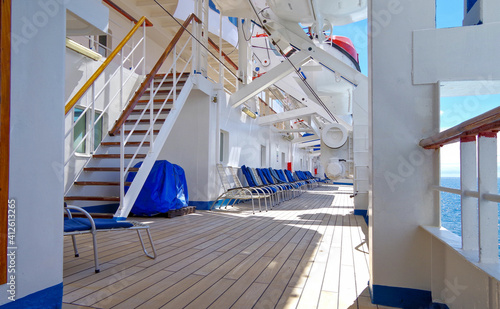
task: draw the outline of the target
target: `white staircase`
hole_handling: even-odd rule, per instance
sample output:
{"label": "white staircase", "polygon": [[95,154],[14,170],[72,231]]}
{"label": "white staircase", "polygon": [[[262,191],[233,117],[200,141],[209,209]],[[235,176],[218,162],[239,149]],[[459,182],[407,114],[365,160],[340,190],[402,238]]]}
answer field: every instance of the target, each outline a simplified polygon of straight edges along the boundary
{"label": "white staircase", "polygon": [[[188,74],[176,74],[175,81],[173,74],[166,75],[160,74],[153,78],[154,88],[148,88],[139,98],[131,111],[124,121],[116,136],[107,135],[65,195],[65,202],[84,207],[104,205],[109,206],[120,205],[114,217],[126,218],[173,126],[192,88],[193,84]],[[121,176],[126,179],[128,172],[138,172],[133,183],[121,181]],[[122,183],[129,188],[126,194],[121,187]],[[137,163],[143,161],[141,168],[134,168]],[[123,156],[120,154],[123,147]],[[102,212],[102,208],[97,211]]]}

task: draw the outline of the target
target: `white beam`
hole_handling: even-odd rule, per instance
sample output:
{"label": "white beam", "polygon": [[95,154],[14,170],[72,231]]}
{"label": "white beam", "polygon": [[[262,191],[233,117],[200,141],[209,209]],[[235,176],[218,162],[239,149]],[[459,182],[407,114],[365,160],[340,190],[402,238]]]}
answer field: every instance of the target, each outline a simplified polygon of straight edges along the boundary
{"label": "white beam", "polygon": [[320,143],[320,137],[316,135],[310,135],[308,136],[302,137],[294,139],[292,142],[293,143],[304,143],[314,141],[316,141],[316,145],[318,143]]}
{"label": "white beam", "polygon": [[[241,88],[236,92],[231,95],[229,99],[229,103],[232,107],[236,107],[240,105],[257,94],[282,78],[294,71],[294,69],[288,61],[284,61],[263,75],[247,85]],[[305,52],[298,52],[293,55],[289,58],[295,67],[299,67],[311,59],[309,57]]]}
{"label": "white beam", "polygon": [[466,191],[475,191],[477,182],[476,179],[476,141],[475,137],[471,138],[462,138],[460,144],[460,169],[461,191],[462,191],[461,198],[462,238],[462,250],[476,250],[479,248],[478,241],[478,200],[473,197],[467,196],[463,193]]}
{"label": "white beam", "polygon": [[275,114],[261,117],[259,117],[257,123],[262,126],[267,125],[271,125],[278,122],[282,122],[288,120],[299,118],[315,113],[315,110],[309,107],[303,107],[305,108],[301,108],[293,110]]}
{"label": "white beam", "polygon": [[497,139],[496,134],[488,133],[479,135],[478,146],[478,174],[479,208],[479,262],[489,263],[498,262],[498,206],[496,202],[489,201],[484,198],[482,194],[495,193],[498,191],[497,185]]}
{"label": "white beam", "polygon": [[280,133],[303,133],[301,132],[310,133],[315,133],[313,129],[306,128],[300,129],[278,129],[274,127],[271,127],[273,131]]}
{"label": "white beam", "polygon": [[317,145],[320,145],[321,143],[321,141],[317,139],[312,141],[306,142],[304,142],[297,145],[300,148],[304,148],[313,147]]}
{"label": "white beam", "polygon": [[[413,31],[413,84],[429,84],[444,80],[466,81],[481,80],[500,80],[500,64],[497,60],[498,54],[500,54],[500,46],[497,41],[490,38],[500,37],[500,27],[496,23],[465,27],[459,27],[439,29],[429,29]],[[485,61],[475,61],[473,65],[456,65],[462,63],[472,57],[471,60],[478,59],[482,59]],[[487,83],[481,87],[488,87]]]}

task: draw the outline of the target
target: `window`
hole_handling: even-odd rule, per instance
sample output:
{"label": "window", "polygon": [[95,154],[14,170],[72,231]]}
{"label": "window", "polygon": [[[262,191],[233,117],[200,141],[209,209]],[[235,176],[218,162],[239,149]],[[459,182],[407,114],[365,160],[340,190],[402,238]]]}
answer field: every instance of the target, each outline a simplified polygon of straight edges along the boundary
{"label": "window", "polygon": [[267,150],[266,152],[266,146],[262,145],[261,146],[261,167],[266,167],[267,160],[266,159]]}
{"label": "window", "polygon": [[95,124],[94,129],[94,149],[95,151],[100,144],[102,140],[103,134],[103,117],[100,118],[101,112],[95,111],[95,117],[96,121],[99,117],[99,119]]}
{"label": "window", "polygon": [[[75,107],[74,112],[74,121],[76,124],[73,129],[73,146],[77,153],[86,154],[89,147],[86,145],[91,143],[87,136],[86,140],[82,142],[82,141],[87,133],[87,129],[90,125],[90,115],[85,114],[83,108]],[[95,151],[100,144],[102,140],[103,134],[103,116],[95,123],[94,130],[94,140],[93,151]],[[98,119],[103,112],[95,111],[95,119]]]}
{"label": "window", "polygon": [[222,163],[226,163],[228,162],[229,152],[229,134],[227,131],[221,130],[220,132],[219,151],[219,161]]}
{"label": "window", "polygon": [[76,148],[76,153],[86,153],[86,141],[82,142],[85,136],[86,132],[87,122],[86,117],[87,119],[86,114],[82,115],[83,111],[83,109],[79,108],[75,108],[74,111],[74,122],[76,122],[76,124],[73,129],[74,141],[73,146],[75,150]]}

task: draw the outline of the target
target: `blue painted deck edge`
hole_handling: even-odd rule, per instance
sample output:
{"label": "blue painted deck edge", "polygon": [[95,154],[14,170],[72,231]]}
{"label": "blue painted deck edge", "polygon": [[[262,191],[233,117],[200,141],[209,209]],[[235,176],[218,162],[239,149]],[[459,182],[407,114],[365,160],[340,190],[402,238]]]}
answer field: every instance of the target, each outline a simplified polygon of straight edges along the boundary
{"label": "blue painted deck edge", "polygon": [[334,185],[348,185],[353,186],[353,183],[349,183],[339,182],[333,182]]}
{"label": "blue painted deck edge", "polygon": [[[212,205],[214,201],[189,201],[188,205],[191,206],[195,206],[197,210],[210,210],[210,208]],[[226,204],[231,205],[232,205],[239,202],[239,200],[231,200],[229,203],[225,201],[224,202],[224,206],[226,206]],[[214,209],[218,209],[220,206],[222,202],[222,200],[218,200],[216,204],[214,208]]]}
{"label": "blue painted deck edge", "polygon": [[368,211],[366,210],[359,209],[355,209],[354,211],[354,215],[364,216],[363,217],[367,225],[369,222]]}
{"label": "blue painted deck edge", "polygon": [[191,206],[195,206],[197,210],[209,210],[213,202],[214,201],[189,201],[188,205]]}
{"label": "blue painted deck edge", "polygon": [[406,288],[396,287],[377,285],[373,285],[370,292],[372,301],[373,304],[409,309],[448,309],[448,306],[444,304],[432,303],[432,296],[430,291]]}
{"label": "blue painted deck edge", "polygon": [[11,309],[15,309],[19,308],[21,309],[30,308],[35,309],[62,308],[63,288],[63,284],[62,282],[56,285],[15,300],[0,306],[0,308]]}

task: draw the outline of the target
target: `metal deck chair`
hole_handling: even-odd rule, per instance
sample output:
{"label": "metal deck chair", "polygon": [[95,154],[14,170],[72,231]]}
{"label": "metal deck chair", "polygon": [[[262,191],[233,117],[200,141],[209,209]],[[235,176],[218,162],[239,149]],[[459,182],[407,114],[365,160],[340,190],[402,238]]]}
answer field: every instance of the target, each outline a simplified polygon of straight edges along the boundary
{"label": "metal deck chair", "polygon": [[300,190],[302,193],[302,188],[305,186],[308,190],[310,187],[310,185],[308,181],[302,180],[298,178],[295,178],[291,171],[287,170],[284,170],[284,174],[288,180],[290,182],[296,184],[300,186]]}
{"label": "metal deck chair", "polygon": [[[255,178],[251,173],[251,169],[246,167],[243,164],[242,169],[242,171],[249,185],[249,188],[258,192],[261,192],[269,196],[269,202],[271,209],[274,205],[273,201],[276,197],[275,196],[276,190],[274,190],[271,187],[262,185],[262,183],[259,184]],[[232,173],[234,181],[242,187],[243,187],[237,174],[237,168],[234,167],[230,168],[230,169]],[[267,208],[267,203],[266,205],[266,210]]]}
{"label": "metal deck chair", "polygon": [[[101,218],[95,219],[86,211],[80,207],[68,205],[65,202],[64,206],[67,216],[64,220],[64,236],[71,236],[72,238],[73,246],[75,257],[79,257],[78,249],[76,243],[75,235],[84,234],[92,234],[95,268],[95,273],[100,273],[100,268],[98,258],[97,240],[96,237],[97,232],[132,230],[136,230],[143,250],[146,256],[152,259],[156,259],[156,250],[149,230],[149,226],[140,222],[134,221],[117,221],[114,219],[103,219]],[[153,254],[149,254],[146,248],[141,235],[140,230],[146,230],[150,243]],[[74,218],[72,215],[72,210],[79,212],[84,214],[85,218]]]}
{"label": "metal deck chair", "polygon": [[278,186],[281,190],[282,194],[282,198],[285,200],[289,200],[292,198],[292,194],[291,189],[292,191],[292,186],[287,184],[281,183],[281,181],[276,180],[272,175],[269,169],[265,168],[261,168],[260,171],[268,183],[272,185]]}
{"label": "metal deck chair", "polygon": [[310,172],[299,171],[295,171],[295,174],[297,178],[302,180],[307,181],[311,188],[314,188],[319,186],[319,179],[316,178],[310,174]]}
{"label": "metal deck chair", "polygon": [[[236,185],[236,187],[232,188],[228,181],[228,177],[224,168],[221,164],[217,164],[217,170],[222,183],[223,188],[224,192],[220,195],[217,198],[211,205],[210,210],[213,210],[216,204],[219,200],[223,200],[220,206],[221,209],[224,205],[225,201],[227,201],[226,205],[226,209],[230,202],[233,201],[235,202],[239,200],[252,200],[252,209],[254,215],[255,213],[255,206],[254,199],[258,199],[259,205],[259,211],[262,211],[261,206],[261,199],[264,198],[265,199],[270,196],[265,194],[257,192],[248,188],[242,187],[240,182],[240,186]],[[267,201],[266,204],[266,212],[267,210]]]}
{"label": "metal deck chair", "polygon": [[260,187],[268,188],[271,192],[274,197],[275,201],[273,205],[277,205],[280,202],[278,194],[278,193],[282,191],[274,185],[269,185],[265,179],[266,178],[262,179],[259,172],[256,168],[248,168],[251,174],[255,180],[257,185]]}
{"label": "metal deck chair", "polygon": [[259,181],[259,177],[262,184],[275,189],[276,191],[275,195],[276,195],[278,200],[277,204],[281,203],[281,201],[285,200],[285,193],[286,191],[284,187],[273,183],[269,181],[265,174],[266,169],[259,168],[255,168],[254,171],[257,176],[256,177]]}
{"label": "metal deck chair", "polygon": [[296,197],[300,194],[299,190],[299,186],[296,184],[295,184],[288,182],[286,178],[282,172],[282,170],[279,174],[280,170],[275,170],[271,168],[269,168],[269,170],[272,176],[278,183],[285,184],[289,186],[292,193],[294,197]]}

